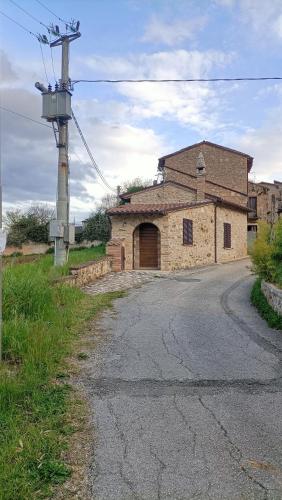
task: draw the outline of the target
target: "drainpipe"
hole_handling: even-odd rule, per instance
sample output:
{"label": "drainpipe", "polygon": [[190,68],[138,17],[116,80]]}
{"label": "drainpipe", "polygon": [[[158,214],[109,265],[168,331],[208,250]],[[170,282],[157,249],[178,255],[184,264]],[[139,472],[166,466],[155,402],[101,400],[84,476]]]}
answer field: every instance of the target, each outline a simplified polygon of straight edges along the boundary
{"label": "drainpipe", "polygon": [[217,206],[215,203],[214,208],[214,231],[215,231],[214,235],[215,253],[215,263],[217,263]]}

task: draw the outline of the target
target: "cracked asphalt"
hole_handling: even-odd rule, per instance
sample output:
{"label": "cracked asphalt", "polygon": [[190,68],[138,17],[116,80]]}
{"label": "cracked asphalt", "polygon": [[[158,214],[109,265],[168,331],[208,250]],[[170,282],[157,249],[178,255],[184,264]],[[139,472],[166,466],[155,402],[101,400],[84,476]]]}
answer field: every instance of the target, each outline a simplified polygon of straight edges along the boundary
{"label": "cracked asphalt", "polygon": [[250,289],[254,279],[250,274],[247,260],[234,263],[212,267],[192,273],[188,272],[157,278],[138,289],[131,290],[126,298],[118,299],[111,313],[107,312],[100,318],[98,327],[104,341],[85,363],[83,382],[88,392],[92,408],[95,433],[93,462],[89,472],[91,483],[91,498],[99,500],[211,499],[238,500],[282,499],[282,333],[270,329],[249,303]]}

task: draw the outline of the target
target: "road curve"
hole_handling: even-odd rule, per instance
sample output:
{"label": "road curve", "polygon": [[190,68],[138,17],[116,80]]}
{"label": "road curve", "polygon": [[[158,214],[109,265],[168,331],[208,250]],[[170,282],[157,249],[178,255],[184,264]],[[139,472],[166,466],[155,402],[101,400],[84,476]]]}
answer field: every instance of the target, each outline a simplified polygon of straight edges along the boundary
{"label": "road curve", "polygon": [[104,314],[97,325],[105,339],[98,351],[94,351],[86,364],[83,381],[90,398],[95,430],[94,457],[90,472],[92,489],[91,498],[98,500],[212,499],[235,500],[282,499],[282,334],[269,329],[249,302],[250,288],[253,280],[245,260],[235,263],[211,267],[194,273],[184,272],[157,279],[141,288],[130,291],[128,297],[116,301],[113,312]]}

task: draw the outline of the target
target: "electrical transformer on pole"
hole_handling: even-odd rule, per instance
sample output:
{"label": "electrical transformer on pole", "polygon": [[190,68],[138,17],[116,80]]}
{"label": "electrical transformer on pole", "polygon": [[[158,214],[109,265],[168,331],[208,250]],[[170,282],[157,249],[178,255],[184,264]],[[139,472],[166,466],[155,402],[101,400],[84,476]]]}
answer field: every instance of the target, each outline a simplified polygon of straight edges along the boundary
{"label": "electrical transformer on pole", "polygon": [[[50,239],[55,242],[55,249],[54,264],[59,267],[67,262],[69,244],[74,243],[75,231],[74,225],[69,223],[69,173],[68,150],[68,120],[72,119],[71,106],[71,82],[69,76],[69,46],[71,42],[82,35],[78,32],[67,35],[63,35],[49,45],[52,47],[62,46],[61,78],[58,85],[57,82],[53,91],[50,84],[47,89],[41,84],[37,82],[35,85],[37,89],[41,91],[43,102],[43,110],[42,117],[52,123],[57,147],[59,151],[58,160],[57,195],[56,204],[56,220],[51,221],[50,226]],[[55,123],[57,126],[57,131],[55,128]]]}

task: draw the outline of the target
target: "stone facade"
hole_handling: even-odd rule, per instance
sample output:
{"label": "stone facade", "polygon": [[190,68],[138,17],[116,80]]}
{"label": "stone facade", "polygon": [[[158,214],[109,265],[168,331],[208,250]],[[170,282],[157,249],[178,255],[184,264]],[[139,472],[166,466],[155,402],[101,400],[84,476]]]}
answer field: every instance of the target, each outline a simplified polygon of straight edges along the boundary
{"label": "stone facade", "polygon": [[255,224],[259,220],[264,220],[267,222],[272,223],[276,222],[282,211],[282,182],[274,181],[274,183],[270,183],[264,182],[256,183],[249,181],[249,200],[252,198],[256,198],[257,208],[256,212],[251,212],[249,216],[249,222]]}
{"label": "stone facade", "polygon": [[270,306],[281,316],[282,316],[282,290],[273,285],[273,284],[262,281],[261,287],[262,291],[266,298]]}
{"label": "stone facade", "polygon": [[250,158],[249,156],[206,143],[199,144],[163,158],[160,164],[163,171],[166,181],[174,181],[196,189],[197,182],[195,167],[200,152],[203,154],[206,166],[206,193],[212,195],[221,197],[232,202],[238,203],[246,206],[248,198],[248,173]]}
{"label": "stone facade", "polygon": [[131,204],[163,203],[176,202],[185,202],[194,201],[196,198],[196,190],[183,187],[184,186],[178,186],[173,183],[163,183],[141,191],[136,193],[132,194],[130,199]]}
{"label": "stone facade", "polygon": [[[242,258],[247,256],[247,214],[224,207],[217,206],[216,209],[216,223],[217,257],[217,262],[226,262]],[[231,248],[224,248],[224,223],[231,223]]]}
{"label": "stone facade", "polygon": [[[247,224],[247,217],[246,213],[223,207],[217,207],[211,202],[207,204],[173,211],[164,216],[111,215],[113,240],[119,239],[124,247],[125,270],[139,269],[138,226],[143,223],[153,223],[159,230],[159,269],[167,271],[221,262],[244,258],[247,254],[246,232]],[[183,245],[183,219],[189,219],[193,221],[193,245]],[[223,232],[223,222],[230,222],[232,229],[232,242],[231,249],[224,249]]]}
{"label": "stone facade", "polygon": [[[215,262],[215,250],[214,237],[215,233],[214,224],[214,204],[173,212],[168,215],[168,237],[165,243],[166,254],[163,258],[165,265],[165,270],[174,270],[184,268],[188,268],[207,264],[211,264]],[[193,245],[183,245],[183,219],[189,219],[193,221]]]}
{"label": "stone facade", "polygon": [[[151,263],[150,259],[153,255],[154,267],[167,271],[220,262],[225,262],[243,258],[247,255],[247,214],[248,192],[248,174],[252,165],[252,158],[248,155],[205,141],[159,159],[159,169],[163,174],[163,183],[146,188],[139,192],[121,196],[123,200],[130,202],[125,205],[110,210],[112,225],[112,241],[120,240],[120,248],[115,250],[115,259],[118,260],[124,248],[125,270],[138,269],[141,261]],[[150,223],[157,227],[158,233],[154,228],[140,225]],[[227,222],[231,227],[231,244],[230,240],[230,226],[225,227],[226,231],[224,240],[224,226]],[[144,231],[155,235],[144,238]],[[108,254],[113,255],[110,242]],[[143,250],[142,260],[140,256]],[[117,261],[117,267],[121,266]]]}

